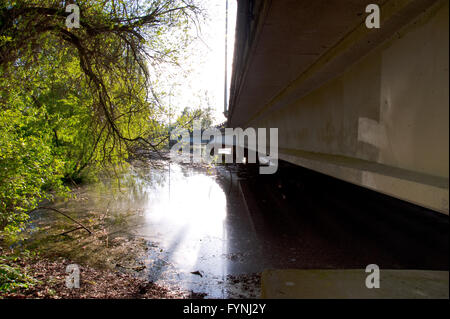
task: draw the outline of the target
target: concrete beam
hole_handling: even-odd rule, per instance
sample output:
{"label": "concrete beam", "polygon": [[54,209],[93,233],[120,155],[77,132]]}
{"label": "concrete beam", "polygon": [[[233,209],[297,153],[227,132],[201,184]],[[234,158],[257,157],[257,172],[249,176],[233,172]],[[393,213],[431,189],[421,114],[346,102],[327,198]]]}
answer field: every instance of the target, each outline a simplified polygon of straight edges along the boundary
{"label": "concrete beam", "polygon": [[[366,1],[255,1],[254,11],[248,14],[248,8],[239,1],[238,37],[230,102],[229,127],[274,127],[279,129],[280,158],[285,160],[440,212],[448,214],[449,142],[448,115],[448,2],[435,0],[394,0],[380,1],[382,22],[381,29],[367,29],[364,22]],[[246,26],[248,31],[243,35],[239,32]]]}
{"label": "concrete beam", "polygon": [[369,274],[363,269],[331,270],[304,270],[288,269],[286,270],[265,270],[262,275],[262,298],[273,299],[449,299],[449,273],[445,271],[396,270],[380,270],[380,288],[368,289],[365,284],[366,279]]}

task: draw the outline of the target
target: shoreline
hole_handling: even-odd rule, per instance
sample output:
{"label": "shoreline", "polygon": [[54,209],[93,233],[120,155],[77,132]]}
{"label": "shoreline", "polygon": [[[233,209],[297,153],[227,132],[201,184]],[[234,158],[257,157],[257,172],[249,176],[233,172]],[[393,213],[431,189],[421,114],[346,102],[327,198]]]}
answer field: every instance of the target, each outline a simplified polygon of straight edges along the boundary
{"label": "shoreline", "polygon": [[66,267],[74,262],[64,257],[52,258],[40,256],[29,256],[10,250],[8,251],[0,248],[1,257],[0,261],[0,265],[6,265],[12,268],[20,269],[23,276],[26,276],[34,281],[34,284],[28,284],[28,287],[17,287],[14,291],[8,292],[0,292],[0,299],[22,299],[26,298],[37,299],[150,299],[176,299],[197,298],[196,294],[184,291],[165,288],[153,283],[122,272],[103,269],[82,264],[78,264],[80,268],[80,288],[67,288],[66,285]]}

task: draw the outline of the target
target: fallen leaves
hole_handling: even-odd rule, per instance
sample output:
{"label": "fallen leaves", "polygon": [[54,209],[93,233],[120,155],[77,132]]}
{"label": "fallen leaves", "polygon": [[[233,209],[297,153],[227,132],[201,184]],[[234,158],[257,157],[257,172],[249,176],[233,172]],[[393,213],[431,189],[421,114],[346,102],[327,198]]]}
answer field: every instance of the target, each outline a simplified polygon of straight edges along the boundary
{"label": "fallen leaves", "polygon": [[32,287],[26,288],[20,288],[13,292],[0,294],[0,298],[52,298],[56,299],[67,298],[86,299],[84,298],[119,299],[139,298],[152,299],[166,299],[185,298],[190,297],[188,293],[176,290],[169,290],[152,283],[136,278],[131,275],[109,270],[99,269],[84,265],[80,265],[80,288],[68,289],[65,284],[66,276],[66,266],[72,263],[71,261],[61,258],[55,260],[39,257],[31,258],[19,258],[13,262],[14,266],[18,266],[30,276],[35,278],[39,278],[39,283]]}

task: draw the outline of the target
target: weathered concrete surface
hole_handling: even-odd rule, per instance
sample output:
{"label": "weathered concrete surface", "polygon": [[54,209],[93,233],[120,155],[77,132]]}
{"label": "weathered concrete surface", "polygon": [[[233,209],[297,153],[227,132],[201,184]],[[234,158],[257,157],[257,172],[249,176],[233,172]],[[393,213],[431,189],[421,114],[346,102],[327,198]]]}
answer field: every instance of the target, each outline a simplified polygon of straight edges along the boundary
{"label": "weathered concrete surface", "polygon": [[239,1],[238,32],[228,123],[229,127],[270,127],[279,129],[280,159],[444,213],[448,214],[449,157],[448,52],[448,1],[426,0],[381,1],[382,29],[367,29],[364,23],[366,1],[281,1],[256,1],[252,12],[254,19],[248,18],[246,1]]}
{"label": "weathered concrete surface", "polygon": [[287,299],[431,299],[449,299],[449,273],[445,271],[396,270],[380,270],[380,288],[368,289],[365,284],[368,274],[364,269],[342,270],[301,270],[292,269],[288,270],[267,270],[262,273],[262,298],[274,299],[278,298]]}

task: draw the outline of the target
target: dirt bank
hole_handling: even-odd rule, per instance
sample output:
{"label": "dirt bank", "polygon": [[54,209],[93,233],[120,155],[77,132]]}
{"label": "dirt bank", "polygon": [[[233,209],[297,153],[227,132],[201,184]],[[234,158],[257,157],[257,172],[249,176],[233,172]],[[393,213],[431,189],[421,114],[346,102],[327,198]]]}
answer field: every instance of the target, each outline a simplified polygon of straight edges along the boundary
{"label": "dirt bank", "polygon": [[17,258],[12,251],[0,250],[1,259],[0,264],[19,269],[22,273],[35,282],[28,287],[19,287],[13,292],[0,292],[0,298],[77,298],[128,299],[126,298],[155,299],[193,298],[195,296],[186,292],[169,290],[152,283],[136,278],[131,275],[104,269],[95,268],[85,265],[79,265],[80,273],[80,289],[70,289],[66,287],[66,267],[73,263],[69,260],[64,258],[49,259],[44,257],[19,255]]}

